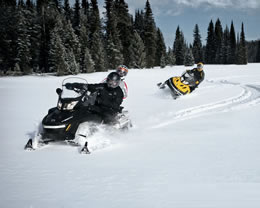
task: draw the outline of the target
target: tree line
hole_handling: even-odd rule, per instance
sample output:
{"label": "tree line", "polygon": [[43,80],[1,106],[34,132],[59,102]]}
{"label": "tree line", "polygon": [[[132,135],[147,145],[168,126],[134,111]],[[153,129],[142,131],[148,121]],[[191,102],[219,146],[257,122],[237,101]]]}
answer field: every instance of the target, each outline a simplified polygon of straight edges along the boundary
{"label": "tree line", "polygon": [[[105,71],[115,68],[122,63],[130,68],[151,68],[157,66],[164,67],[168,65],[191,65],[197,62],[202,61],[208,64],[247,64],[248,47],[245,38],[243,23],[240,35],[236,38],[233,23],[223,31],[219,18],[214,26],[212,20],[209,24],[207,42],[206,46],[202,46],[199,28],[196,23],[194,30],[194,44],[187,45],[180,27],[177,28],[173,47],[166,49],[163,35],[160,29],[156,25],[149,0],[145,4],[143,10],[137,10],[134,16],[129,13],[128,4],[123,0],[105,0],[103,19],[101,19],[97,0],[76,0],[72,7],[68,0],[0,0],[0,75],[18,75],[36,73],[53,73],[60,75]],[[259,45],[256,50],[255,44],[251,44],[255,54],[260,52]]]}

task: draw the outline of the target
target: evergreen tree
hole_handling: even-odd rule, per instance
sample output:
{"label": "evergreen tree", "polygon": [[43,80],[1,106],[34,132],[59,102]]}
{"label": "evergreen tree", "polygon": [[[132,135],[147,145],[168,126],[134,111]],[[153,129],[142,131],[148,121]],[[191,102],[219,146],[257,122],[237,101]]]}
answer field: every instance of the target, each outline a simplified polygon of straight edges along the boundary
{"label": "evergreen tree", "polygon": [[31,59],[31,55],[30,50],[31,45],[30,41],[29,24],[30,26],[29,21],[27,18],[27,14],[28,10],[25,9],[24,5],[22,5],[20,4],[18,11],[18,16],[17,29],[18,33],[17,48],[17,56],[16,60],[19,66],[19,67],[24,74],[30,74],[32,71],[32,69],[30,65],[32,57]]}
{"label": "evergreen tree", "polygon": [[106,35],[105,40],[106,38],[106,46],[107,62],[108,68],[113,69],[115,69],[118,65],[123,64],[123,60],[122,47],[121,41],[119,37],[119,33],[117,29],[117,24],[116,13],[113,0],[106,0],[105,3],[105,7],[106,11],[105,15],[106,19],[105,18]]}
{"label": "evergreen tree", "polygon": [[236,62],[236,52],[237,48],[236,37],[235,31],[233,23],[233,21],[232,21],[230,29],[230,45],[229,43],[230,47],[230,56],[229,63],[231,64],[235,64]]}
{"label": "evergreen tree", "polygon": [[64,13],[67,20],[70,21],[71,19],[72,13],[71,8],[69,2],[69,0],[64,0]]}
{"label": "evergreen tree", "polygon": [[244,25],[242,22],[240,37],[240,41],[238,47],[237,58],[238,64],[247,64],[248,61],[247,56],[247,50],[245,36],[244,29]]}
{"label": "evergreen tree", "polygon": [[221,62],[223,64],[228,64],[232,63],[231,60],[231,55],[230,38],[230,34],[228,26],[226,26],[226,27],[223,34],[223,39],[221,49],[221,55],[222,53]]}
{"label": "evergreen tree", "polygon": [[202,61],[203,59],[202,45],[201,40],[201,36],[200,34],[198,25],[196,24],[193,32],[194,32],[193,36],[194,38],[192,50],[193,55],[195,63],[198,63]]}
{"label": "evergreen tree", "polygon": [[208,64],[214,64],[215,62],[215,51],[216,53],[215,46],[215,40],[214,25],[212,21],[212,19],[209,24],[208,31],[207,41],[205,51],[205,62]]}
{"label": "evergreen tree", "polygon": [[90,49],[93,61],[94,61],[95,65],[95,71],[105,71],[105,60],[103,43],[101,29],[101,25],[98,6],[96,0],[91,0],[90,7],[90,21],[89,19],[90,25],[90,36],[89,34],[90,42]]}
{"label": "evergreen tree", "polygon": [[134,58],[132,42],[133,38],[134,31],[133,30],[133,24],[132,19],[128,11],[128,6],[125,2],[124,0],[116,0],[114,4],[116,16],[117,18],[117,28],[121,42],[122,46],[122,51],[121,51],[123,55],[124,64],[131,68],[132,63]]}
{"label": "evergreen tree", "polygon": [[94,72],[94,61],[93,61],[90,53],[88,48],[86,46],[84,53],[84,57],[82,63],[82,72],[85,73],[90,73]]}
{"label": "evergreen tree", "polygon": [[103,44],[100,37],[100,33],[98,31],[93,34],[92,39],[93,39],[91,47],[91,52],[92,58],[95,64],[95,71],[105,71],[105,60],[103,48]]}
{"label": "evergreen tree", "polygon": [[11,71],[14,68],[15,64],[15,60],[17,53],[17,28],[16,30],[18,20],[17,13],[15,9],[16,3],[16,1],[2,1],[0,5],[0,58],[0,68],[1,74],[5,74],[7,70]]}
{"label": "evergreen tree", "polygon": [[221,62],[223,54],[221,54],[221,50],[223,34],[223,31],[221,23],[219,19],[217,19],[215,26],[215,52],[216,50],[215,59],[215,63],[220,64],[221,64]]}
{"label": "evergreen tree", "polygon": [[141,40],[144,40],[144,14],[143,10],[139,11],[138,9],[135,13],[134,29],[134,30],[138,32],[139,36],[143,39]]}
{"label": "evergreen tree", "polygon": [[256,60],[255,61],[259,63],[260,61],[260,41],[259,39],[257,46]]}
{"label": "evergreen tree", "polygon": [[133,48],[134,56],[134,64],[133,64],[135,68],[140,68],[140,69],[144,68],[146,64],[145,61],[146,56],[145,55],[145,49],[143,41],[138,33],[138,32],[135,31],[134,34]]}
{"label": "evergreen tree", "polygon": [[78,63],[72,50],[68,50],[67,48],[66,55],[67,55],[66,58],[67,62],[69,66],[70,75],[71,74],[78,74],[80,72],[80,68],[79,63]]}
{"label": "evergreen tree", "polygon": [[166,65],[172,66],[176,64],[176,60],[175,55],[172,49],[169,47],[168,50],[166,57]]}
{"label": "evergreen tree", "polygon": [[[72,25],[69,21],[63,30],[64,34],[63,36],[64,42],[64,44],[67,50],[68,51],[66,52],[71,51],[71,55],[69,56],[75,56],[75,60],[78,64],[80,61],[80,45],[79,40],[75,33],[74,32]],[[70,58],[73,60],[74,60],[74,58]]]}
{"label": "evergreen tree", "polygon": [[146,2],[144,18],[144,40],[146,56],[146,67],[148,68],[152,68],[155,64],[156,45],[156,40],[157,36],[156,27],[153,16],[152,10],[150,5],[149,0],[146,1]]}
{"label": "evergreen tree", "polygon": [[190,48],[189,47],[186,51],[185,55],[184,64],[186,66],[193,66],[194,64],[194,58],[192,53],[192,49]]}
{"label": "evergreen tree", "polygon": [[58,31],[59,29],[60,28],[55,28],[51,34],[51,40],[50,53],[51,71],[56,72],[58,76],[66,75],[69,74],[70,68],[69,70],[69,65],[66,60],[67,54],[66,55],[66,50],[63,44]]}
{"label": "evergreen tree", "polygon": [[79,0],[75,0],[74,10],[73,21],[72,20],[72,25],[74,29],[76,34],[79,35],[80,25],[80,5]]}
{"label": "evergreen tree", "polygon": [[89,11],[89,4],[88,0],[82,0],[82,5],[83,13],[84,15],[88,15]]}
{"label": "evergreen tree", "polygon": [[176,65],[183,65],[184,63],[185,50],[185,46],[184,37],[182,32],[179,27],[178,25],[176,32],[174,44],[173,49],[173,51],[175,55],[176,61]]}
{"label": "evergreen tree", "polygon": [[31,0],[26,0],[26,5],[27,9],[33,9],[34,5],[33,7],[33,4]]}
{"label": "evergreen tree", "polygon": [[165,67],[166,63],[165,64],[166,54],[166,48],[163,35],[159,28],[157,30],[157,45],[155,59],[155,66],[158,66]]}

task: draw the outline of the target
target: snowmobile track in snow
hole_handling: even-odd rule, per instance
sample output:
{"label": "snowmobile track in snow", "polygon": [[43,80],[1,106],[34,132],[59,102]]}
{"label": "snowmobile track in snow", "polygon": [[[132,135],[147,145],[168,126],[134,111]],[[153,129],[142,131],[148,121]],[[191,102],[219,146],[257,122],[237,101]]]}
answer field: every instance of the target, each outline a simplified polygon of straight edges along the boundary
{"label": "snowmobile track in snow", "polygon": [[240,94],[236,96],[223,100],[207,104],[196,106],[178,111],[174,113],[167,114],[166,118],[160,119],[168,121],[152,126],[151,128],[158,128],[172,124],[181,121],[201,116],[224,112],[228,112],[241,109],[250,107],[255,105],[260,104],[260,85],[253,85],[251,84],[247,85],[243,85],[239,83],[231,82],[226,80],[216,81],[211,80],[207,82],[211,83],[217,85],[217,86],[225,84],[237,86],[241,88],[242,90]]}

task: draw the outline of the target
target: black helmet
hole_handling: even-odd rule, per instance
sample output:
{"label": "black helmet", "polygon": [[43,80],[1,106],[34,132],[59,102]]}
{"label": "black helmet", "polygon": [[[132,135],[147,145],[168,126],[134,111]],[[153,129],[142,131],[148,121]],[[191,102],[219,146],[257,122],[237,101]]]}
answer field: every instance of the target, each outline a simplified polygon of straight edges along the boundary
{"label": "black helmet", "polygon": [[119,74],[115,72],[111,72],[107,77],[107,86],[111,88],[115,88],[119,86],[120,82],[120,78]]}

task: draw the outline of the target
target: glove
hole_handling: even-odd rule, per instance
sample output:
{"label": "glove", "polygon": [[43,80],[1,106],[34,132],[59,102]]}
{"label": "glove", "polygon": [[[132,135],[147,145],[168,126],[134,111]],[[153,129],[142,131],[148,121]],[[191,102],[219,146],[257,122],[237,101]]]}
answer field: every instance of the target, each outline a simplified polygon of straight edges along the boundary
{"label": "glove", "polygon": [[73,84],[71,83],[66,83],[65,85],[66,89],[71,90],[73,90]]}

